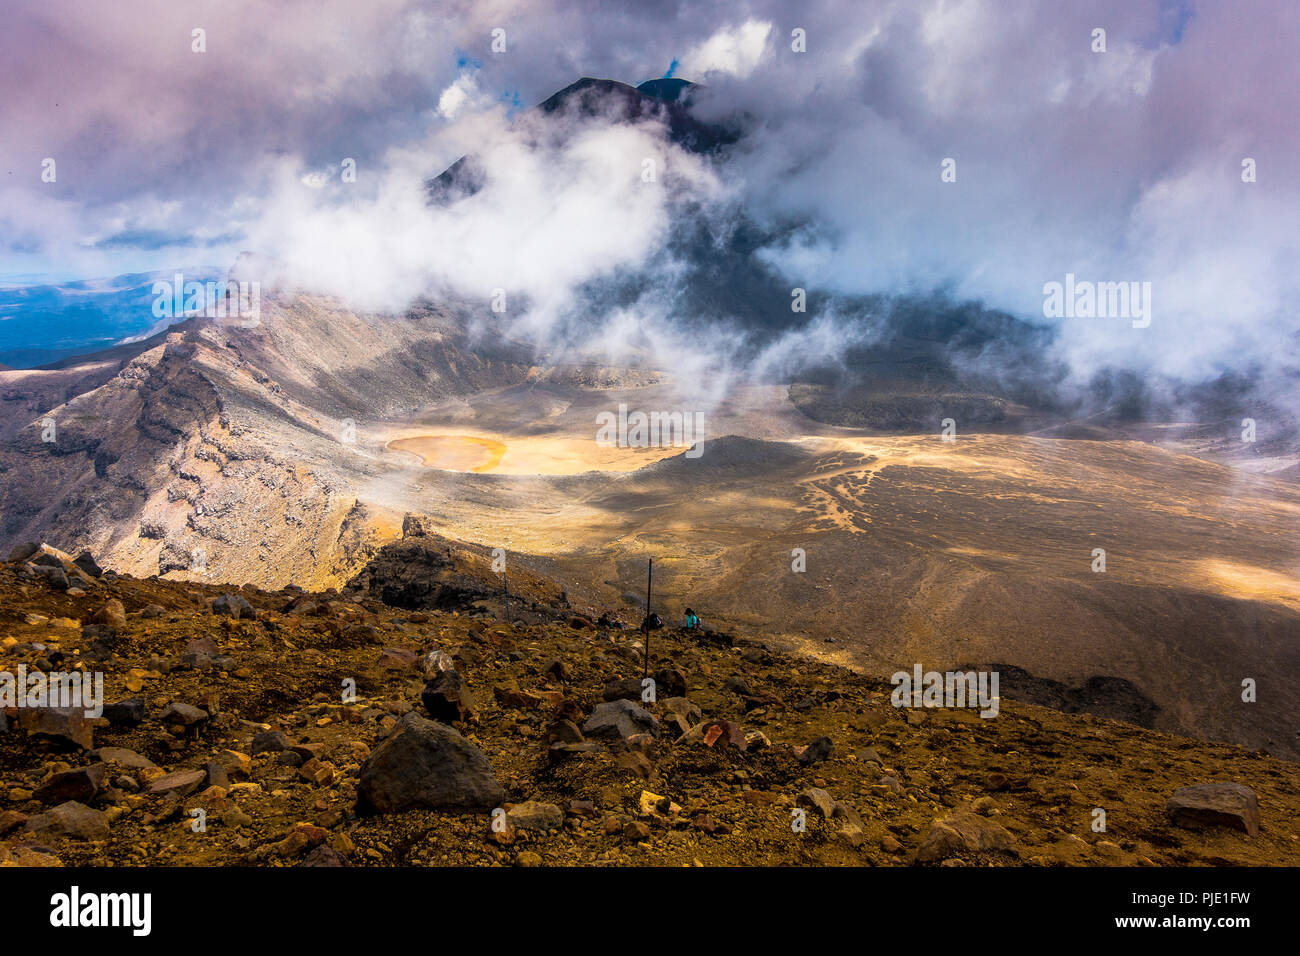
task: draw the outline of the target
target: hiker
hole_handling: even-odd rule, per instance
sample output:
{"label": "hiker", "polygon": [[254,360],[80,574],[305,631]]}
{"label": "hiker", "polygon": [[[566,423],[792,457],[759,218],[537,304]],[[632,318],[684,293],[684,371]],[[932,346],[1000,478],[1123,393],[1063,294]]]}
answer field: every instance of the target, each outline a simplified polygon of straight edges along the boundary
{"label": "hiker", "polygon": [[685,629],[697,629],[701,627],[701,621],[692,608],[685,608]]}
{"label": "hiker", "polygon": [[664,624],[662,620],[657,613],[652,612],[644,619],[641,629],[646,632],[663,628]]}

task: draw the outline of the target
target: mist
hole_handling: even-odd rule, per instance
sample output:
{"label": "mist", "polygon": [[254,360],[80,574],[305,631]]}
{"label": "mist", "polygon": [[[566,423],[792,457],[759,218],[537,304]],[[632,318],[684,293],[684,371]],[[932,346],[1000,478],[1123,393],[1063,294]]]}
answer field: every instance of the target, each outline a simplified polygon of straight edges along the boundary
{"label": "mist", "polygon": [[[754,2],[707,10],[671,2],[615,11],[598,4],[430,4],[387,0],[359,12],[343,3],[281,5],[273,29],[258,30],[261,7],[238,3],[196,19],[163,3],[143,3],[133,32],[106,22],[88,2],[54,20],[38,3],[19,3],[2,48],[13,64],[1,137],[8,165],[30,172],[6,183],[2,219],[12,270],[138,271],[184,261],[232,261],[243,250],[277,266],[266,282],[335,296],[353,308],[398,313],[422,296],[462,303],[468,321],[502,302],[513,333],[543,349],[670,368],[720,394],[731,381],[795,377],[881,339],[889,312],[879,297],[942,296],[1054,329],[1042,365],[1064,368],[1059,388],[1080,391],[1115,369],[1162,382],[1204,382],[1244,374],[1285,402],[1295,369],[1298,227],[1282,210],[1300,208],[1300,135],[1292,108],[1300,13],[1289,3],[1102,2],[1082,11],[1052,3],[810,3],[794,22],[778,3]],[[635,82],[670,72],[701,84],[692,110],[702,121],[744,123],[736,145],[705,156],[673,143],[661,122],[616,123],[601,115],[537,115],[527,108],[585,74]],[[1046,318],[1043,288],[1071,274],[1087,281],[1151,283],[1151,324],[1139,329],[1124,317]],[[702,302],[689,291],[694,232],[725,251],[740,230],[760,237],[746,255],[767,274],[757,286]],[[485,188],[443,207],[428,202],[426,182],[466,154],[476,158]],[[984,376],[1005,376],[1005,348],[959,358]],[[42,156],[59,158],[59,181],[42,184],[36,174]],[[789,309],[793,289],[807,290],[807,312]],[[194,27],[205,29],[205,52],[192,51]],[[141,69],[117,68],[129,53]]]}

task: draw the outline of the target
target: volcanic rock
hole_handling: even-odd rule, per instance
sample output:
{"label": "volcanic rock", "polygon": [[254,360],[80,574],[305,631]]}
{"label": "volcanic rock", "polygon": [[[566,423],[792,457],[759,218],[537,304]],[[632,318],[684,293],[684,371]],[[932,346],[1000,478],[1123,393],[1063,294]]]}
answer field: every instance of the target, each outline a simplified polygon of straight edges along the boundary
{"label": "volcanic rock", "polygon": [[449,726],[408,713],[398,723],[394,733],[376,747],[361,767],[358,788],[358,804],[361,809],[390,813],[410,809],[472,810],[490,808],[503,801],[505,793],[487,760],[480,751]]}
{"label": "volcanic rock", "polygon": [[1223,827],[1241,830],[1253,837],[1259,835],[1260,819],[1257,795],[1253,790],[1240,784],[1229,782],[1217,782],[1184,787],[1175,791],[1166,803],[1166,815],[1174,825],[1186,828]]}
{"label": "volcanic rock", "polygon": [[82,840],[93,840],[106,839],[109,835],[109,826],[107,816],[102,812],[93,809],[75,801],[68,801],[46,812],[29,818],[25,826],[26,830],[33,833],[42,834],[60,835]]}
{"label": "volcanic rock", "polygon": [[33,708],[18,708],[18,726],[30,736],[42,736],[61,743],[74,745],[86,750],[93,749],[93,727],[79,707],[55,707]]}
{"label": "volcanic rock", "polygon": [[560,807],[550,803],[535,801],[529,801],[512,807],[507,813],[507,818],[511,826],[519,830],[543,832],[559,828],[563,825],[564,815]]}
{"label": "volcanic rock", "polygon": [[120,629],[126,627],[126,615],[124,607],[121,601],[115,598],[108,601],[91,615],[91,623],[109,626]]}
{"label": "volcanic rock", "polygon": [[421,694],[421,701],[426,710],[433,719],[449,723],[459,721],[466,722],[474,719],[476,708],[473,696],[457,671],[452,670],[441,673],[427,684]]}
{"label": "volcanic rock", "polygon": [[68,801],[89,802],[102,787],[106,770],[101,763],[54,774],[34,792],[35,799],[47,804],[60,804]]}
{"label": "volcanic rock", "polygon": [[286,750],[289,746],[289,740],[282,731],[274,729],[257,732],[252,739],[251,750],[252,754],[256,755],[267,752],[278,752]]}
{"label": "volcanic rock", "polygon": [[827,759],[832,754],[833,744],[829,737],[821,736],[797,753],[797,758],[801,764],[808,765]]}
{"label": "volcanic rock", "polygon": [[657,736],[659,732],[659,722],[653,715],[639,706],[627,700],[618,700],[599,703],[581,729],[585,737],[623,740],[636,734],[647,733]]}
{"label": "volcanic rock", "polygon": [[993,851],[1007,851],[1014,848],[1014,839],[1011,833],[1000,825],[967,809],[963,809],[945,818],[934,821],[917,855],[918,862],[936,862],[964,852]]}
{"label": "volcanic rock", "polygon": [[114,726],[135,726],[143,722],[147,715],[144,699],[134,698],[118,702],[105,704],[103,710],[103,716]]}
{"label": "volcanic rock", "polygon": [[214,614],[229,616],[242,619],[256,619],[256,611],[248,601],[240,595],[232,594],[226,594],[215,599],[212,604],[212,610]]}

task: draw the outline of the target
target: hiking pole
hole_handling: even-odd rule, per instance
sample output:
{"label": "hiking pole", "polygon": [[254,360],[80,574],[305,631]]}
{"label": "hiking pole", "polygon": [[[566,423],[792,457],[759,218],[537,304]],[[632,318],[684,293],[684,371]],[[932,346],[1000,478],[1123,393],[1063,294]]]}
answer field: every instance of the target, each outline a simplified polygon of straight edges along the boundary
{"label": "hiking pole", "polygon": [[508,578],[503,572],[503,587],[504,601],[505,621],[506,625],[510,623],[509,616],[509,603],[508,582]]}
{"label": "hiking pole", "polygon": [[651,623],[651,594],[653,561],[652,557],[648,561],[647,584],[646,613],[644,624],[645,636],[644,665],[643,678],[648,676],[649,650]]}

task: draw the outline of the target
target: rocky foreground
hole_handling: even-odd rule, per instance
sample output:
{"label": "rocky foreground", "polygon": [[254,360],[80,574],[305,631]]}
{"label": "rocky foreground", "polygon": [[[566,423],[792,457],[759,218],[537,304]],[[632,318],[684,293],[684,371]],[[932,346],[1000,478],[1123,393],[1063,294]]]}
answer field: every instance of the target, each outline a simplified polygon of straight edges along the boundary
{"label": "rocky foreground", "polygon": [[102,571],[93,559],[34,545],[18,548],[0,568],[0,669],[12,675],[103,672],[103,716],[19,703],[0,712],[0,863],[7,865],[553,865],[1295,865],[1300,862],[1300,766],[1247,750],[1003,700],[998,717],[982,720],[974,710],[908,710],[890,705],[890,686],[841,668],[782,655],[742,636],[665,630],[651,636],[655,701],[643,700],[641,634],[609,617],[583,616],[539,591],[519,597],[510,623],[468,597],[460,610],[390,608],[363,590],[315,594],[129,578]]}

